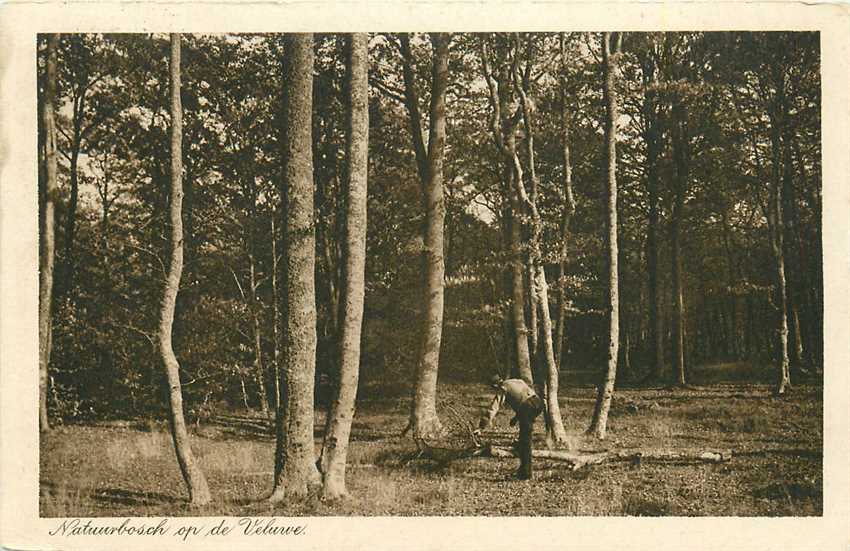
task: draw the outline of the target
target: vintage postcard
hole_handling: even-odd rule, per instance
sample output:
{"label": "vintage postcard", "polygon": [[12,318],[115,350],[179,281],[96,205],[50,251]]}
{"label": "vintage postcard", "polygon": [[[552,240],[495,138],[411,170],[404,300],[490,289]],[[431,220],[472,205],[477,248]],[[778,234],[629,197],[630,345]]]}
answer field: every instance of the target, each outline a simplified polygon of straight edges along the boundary
{"label": "vintage postcard", "polygon": [[0,305],[0,546],[11,549],[843,549],[850,547],[850,412],[847,405],[850,254],[850,16],[845,6],[783,2],[115,2],[8,2],[0,6]]}

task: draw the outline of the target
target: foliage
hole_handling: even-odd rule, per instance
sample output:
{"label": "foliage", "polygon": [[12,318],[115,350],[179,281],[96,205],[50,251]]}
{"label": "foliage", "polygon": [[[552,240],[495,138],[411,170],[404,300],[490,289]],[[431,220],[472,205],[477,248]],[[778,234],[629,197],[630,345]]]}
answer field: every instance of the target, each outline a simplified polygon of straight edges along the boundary
{"label": "foliage", "polygon": [[[786,197],[787,255],[803,353],[798,366],[822,365],[822,320],[820,100],[818,36],[813,33],[734,33],[627,33],[617,79],[622,107],[619,146],[622,337],[637,369],[651,363],[648,330],[646,113],[642,106],[647,93],[656,94],[661,132],[659,266],[663,319],[671,309],[668,231],[674,197],[675,162],[672,145],[674,105],[685,109],[690,169],[681,217],[688,363],[776,356],[774,285],[766,208],[773,171],[788,167],[790,187]],[[59,55],[60,199],[57,204],[58,284],[56,295],[50,399],[52,414],[68,418],[159,415],[166,392],[153,346],[167,249],[168,166],[167,36],[110,34],[63,35]],[[274,359],[272,221],[279,208],[281,61],[286,54],[277,35],[186,35],[184,45],[184,167],[186,266],[177,308],[175,343],[188,410],[210,403],[257,406],[260,389],[254,377],[253,315],[258,315],[267,387]],[[544,259],[553,302],[563,292],[567,301],[566,366],[597,369],[605,357],[603,225],[604,178],[600,52],[595,34],[568,34],[563,59],[558,34],[521,35],[536,60],[530,91],[539,114],[535,137]],[[483,39],[507,40],[506,35],[457,34],[451,42],[445,175],[447,296],[441,377],[458,380],[479,380],[505,360],[503,319],[510,302],[502,281],[508,259],[500,162],[486,123],[490,108],[479,55]],[[369,183],[363,385],[404,380],[413,372],[420,306],[422,209],[409,126],[401,99],[401,59],[395,35],[371,35]],[[333,374],[339,268],[344,139],[343,68],[339,35],[317,35],[313,116],[317,236],[318,372]],[[567,96],[575,202],[564,280],[558,281],[563,166],[559,115],[561,94]],[[416,34],[411,41],[422,110],[428,105],[430,41]],[[780,168],[770,146],[780,98],[787,106]],[[647,59],[657,67],[657,81],[647,86]],[[79,189],[73,202],[72,169]]]}

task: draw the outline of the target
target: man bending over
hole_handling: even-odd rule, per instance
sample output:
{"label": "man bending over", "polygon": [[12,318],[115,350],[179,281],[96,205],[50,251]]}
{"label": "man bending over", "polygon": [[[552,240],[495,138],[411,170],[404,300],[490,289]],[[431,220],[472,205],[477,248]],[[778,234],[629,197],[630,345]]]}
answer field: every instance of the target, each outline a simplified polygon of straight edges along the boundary
{"label": "man bending over", "polygon": [[514,426],[518,421],[520,426],[519,445],[520,467],[516,474],[517,478],[524,480],[532,478],[532,437],[534,420],[543,411],[543,403],[532,387],[523,380],[518,378],[504,379],[498,375],[494,375],[490,383],[497,393],[490,405],[486,416],[482,417],[479,423],[479,427],[474,433],[479,436],[481,432],[489,427],[501,407],[507,401],[516,415],[510,420],[510,425]]}

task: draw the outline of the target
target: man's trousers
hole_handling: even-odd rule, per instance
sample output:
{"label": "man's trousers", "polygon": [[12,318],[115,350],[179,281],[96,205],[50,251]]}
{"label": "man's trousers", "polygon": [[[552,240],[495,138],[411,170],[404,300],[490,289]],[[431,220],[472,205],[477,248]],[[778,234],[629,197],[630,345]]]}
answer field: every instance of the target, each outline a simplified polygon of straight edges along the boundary
{"label": "man's trousers", "polygon": [[520,425],[519,446],[520,466],[516,476],[521,479],[530,479],[532,475],[532,447],[533,425],[536,418],[543,410],[543,404],[541,400],[538,396],[531,396],[522,403],[516,413]]}

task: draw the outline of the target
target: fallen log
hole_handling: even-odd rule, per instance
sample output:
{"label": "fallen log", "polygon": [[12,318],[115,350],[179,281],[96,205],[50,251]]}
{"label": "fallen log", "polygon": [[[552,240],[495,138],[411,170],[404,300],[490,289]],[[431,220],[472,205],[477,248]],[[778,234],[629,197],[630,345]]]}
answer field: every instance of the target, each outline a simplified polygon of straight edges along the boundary
{"label": "fallen log", "polygon": [[[712,463],[719,463],[729,461],[734,453],[730,450],[709,451],[689,450],[644,450],[610,451],[591,453],[578,453],[562,450],[532,450],[532,457],[566,462],[571,470],[576,470],[589,465],[594,465],[609,462],[629,462],[638,466],[642,461],[665,462]],[[486,446],[483,455],[492,457],[513,458],[518,457],[512,448],[493,446]]]}
{"label": "fallen log", "polygon": [[[677,450],[644,448],[627,450],[591,452],[575,452],[564,450],[532,449],[532,457],[566,463],[568,469],[577,470],[587,466],[611,462],[625,462],[640,466],[642,462],[684,464],[715,463],[729,462],[733,457],[765,456],[770,454],[791,455],[816,458],[822,457],[822,450],[801,448],[792,449],[778,448],[767,448],[735,451],[730,449],[714,450],[682,449]],[[464,447],[452,448],[434,446],[423,439],[417,439],[417,451],[402,460],[402,464],[419,459],[429,460],[445,465],[455,460],[477,457],[506,458],[518,458],[515,448],[482,443],[475,437],[473,442]]]}

